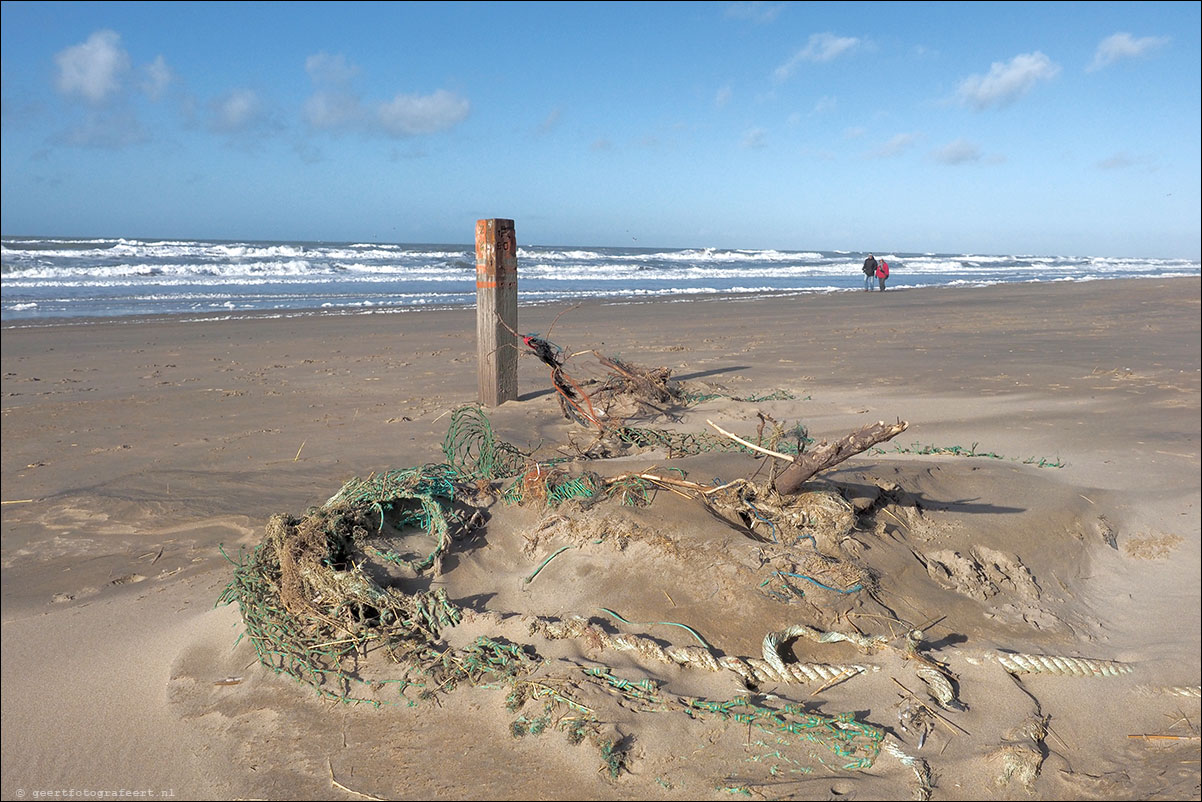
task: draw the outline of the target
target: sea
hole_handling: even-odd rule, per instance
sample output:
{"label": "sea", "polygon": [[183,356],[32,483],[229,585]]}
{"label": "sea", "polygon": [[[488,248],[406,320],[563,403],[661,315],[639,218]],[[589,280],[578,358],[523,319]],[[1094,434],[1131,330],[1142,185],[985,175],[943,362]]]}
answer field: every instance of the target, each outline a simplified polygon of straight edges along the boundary
{"label": "sea", "polygon": [[[475,245],[95,238],[1,237],[0,320],[5,327],[90,323],[106,317],[135,321],[166,315],[186,321],[267,315],[378,314],[475,306]],[[867,252],[757,249],[524,246],[518,250],[518,305],[559,304],[595,299],[616,303],[679,299],[710,294],[730,294],[746,297],[863,291],[861,266]],[[1199,277],[1200,262],[1187,259],[878,252],[891,266],[888,288],[973,287],[1020,282],[1070,282],[1128,278]]]}

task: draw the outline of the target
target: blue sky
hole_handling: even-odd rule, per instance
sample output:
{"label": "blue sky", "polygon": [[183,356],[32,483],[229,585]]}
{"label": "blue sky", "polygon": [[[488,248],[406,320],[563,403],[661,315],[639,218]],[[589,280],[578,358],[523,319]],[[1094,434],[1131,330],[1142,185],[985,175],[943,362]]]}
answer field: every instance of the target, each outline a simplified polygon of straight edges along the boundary
{"label": "blue sky", "polygon": [[385,3],[4,3],[2,7],[2,228],[4,235],[37,235],[470,243],[477,217],[513,217],[521,244],[873,250],[1199,258],[1200,244],[1200,3]]}

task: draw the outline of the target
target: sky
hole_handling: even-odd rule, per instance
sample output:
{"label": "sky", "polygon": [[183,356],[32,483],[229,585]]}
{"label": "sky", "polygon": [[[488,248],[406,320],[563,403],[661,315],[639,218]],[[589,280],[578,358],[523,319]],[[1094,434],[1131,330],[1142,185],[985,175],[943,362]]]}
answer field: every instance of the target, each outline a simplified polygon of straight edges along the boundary
{"label": "sky", "polygon": [[1200,258],[1201,3],[1176,3],[689,3],[169,3],[3,2],[0,24],[2,107],[0,229],[4,235],[470,244],[477,218],[514,218],[519,244]]}

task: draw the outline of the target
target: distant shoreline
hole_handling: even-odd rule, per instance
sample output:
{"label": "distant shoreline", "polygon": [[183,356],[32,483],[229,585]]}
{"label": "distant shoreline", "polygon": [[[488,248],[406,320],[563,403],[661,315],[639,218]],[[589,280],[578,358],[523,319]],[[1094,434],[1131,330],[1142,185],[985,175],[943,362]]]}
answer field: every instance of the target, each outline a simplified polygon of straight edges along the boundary
{"label": "distant shoreline", "polygon": [[[0,331],[31,329],[116,325],[139,325],[155,323],[200,324],[241,321],[371,317],[400,314],[474,313],[475,304],[446,304],[429,306],[411,305],[374,306],[370,308],[301,308],[281,310],[243,310],[228,312],[183,313],[58,317],[41,319],[27,318],[0,322]],[[856,276],[854,286],[832,290],[793,290],[738,292],[723,291],[640,297],[593,297],[576,300],[555,300],[540,302],[519,302],[519,309],[541,309],[547,307],[608,306],[641,306],[657,304],[700,303],[745,303],[784,298],[834,297],[864,292],[861,282]],[[1015,281],[887,288],[888,293],[922,293],[942,291],[966,291],[1037,285],[1090,284],[1098,282],[1189,281],[1198,281],[1198,276],[1159,276]]]}
{"label": "distant shoreline", "polygon": [[[4,269],[0,281],[0,325],[15,325],[17,321],[83,321],[110,318],[150,318],[164,315],[209,320],[248,315],[349,314],[416,309],[470,308],[475,305],[476,254],[472,246],[440,246],[176,241],[103,243],[9,242],[4,246]],[[583,301],[634,303],[657,299],[689,301],[701,297],[750,298],[862,291],[865,252],[785,251],[774,250],[599,248],[527,246],[519,249],[519,304],[535,306]],[[1094,256],[1088,257],[882,252],[892,267],[891,289],[1202,275],[1202,265],[1195,261]]]}

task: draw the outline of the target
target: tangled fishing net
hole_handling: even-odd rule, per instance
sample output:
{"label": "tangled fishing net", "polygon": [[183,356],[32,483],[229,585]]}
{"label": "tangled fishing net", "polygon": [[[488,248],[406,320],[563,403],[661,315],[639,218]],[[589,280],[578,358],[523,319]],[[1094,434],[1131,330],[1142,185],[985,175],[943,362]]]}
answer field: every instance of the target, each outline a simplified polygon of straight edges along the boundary
{"label": "tangled fishing net", "polygon": [[[218,602],[239,604],[248,636],[262,664],[313,687],[320,695],[365,702],[351,695],[356,673],[346,665],[356,663],[370,648],[381,650],[397,662],[412,656],[429,661],[427,651],[443,630],[458,623],[462,614],[442,590],[405,592],[398,585],[404,581],[388,576],[386,565],[405,567],[415,576],[436,566],[456,531],[472,526],[472,519],[454,506],[455,472],[450,466],[430,466],[351,480],[325,504],[298,518],[278,513],[269,519],[264,540],[248,555],[234,561],[234,579],[224,590]],[[396,552],[397,535],[416,528],[435,542],[425,555]]]}
{"label": "tangled fishing net", "polygon": [[[868,768],[879,753],[883,732],[848,715],[824,716],[786,705],[780,709],[742,699],[723,701],[662,695],[648,680],[629,682],[606,670],[582,667],[571,678],[529,678],[545,661],[533,646],[482,635],[462,649],[448,645],[446,633],[462,623],[466,613],[440,588],[429,590],[428,577],[438,575],[445,554],[481,524],[483,510],[471,504],[481,486],[491,486],[501,502],[554,510],[571,502],[576,513],[604,502],[645,507],[664,485],[639,475],[609,477],[563,463],[589,457],[541,459],[497,437],[481,408],[470,405],[453,411],[443,445],[446,462],[351,479],[322,505],[299,517],[283,514],[270,517],[262,543],[230,560],[235,571],[218,602],[239,604],[247,637],[261,664],[310,687],[323,697],[351,703],[414,704],[460,684],[509,683],[511,709],[522,714],[513,724],[514,736],[559,729],[573,742],[587,739],[600,750],[605,768],[616,777],[628,759],[600,714],[577,700],[573,692],[588,684],[627,699],[638,693],[653,711],[715,717],[769,732],[782,744],[790,738],[829,750],[842,768]],[[730,448],[731,441],[708,434],[619,426],[611,430],[617,442],[638,449],[661,448],[675,455]],[[615,361],[623,370],[623,383],[605,387],[606,409],[614,409],[613,398],[630,385],[657,392],[656,403],[685,402],[686,395],[659,373],[650,384],[632,366]]]}

